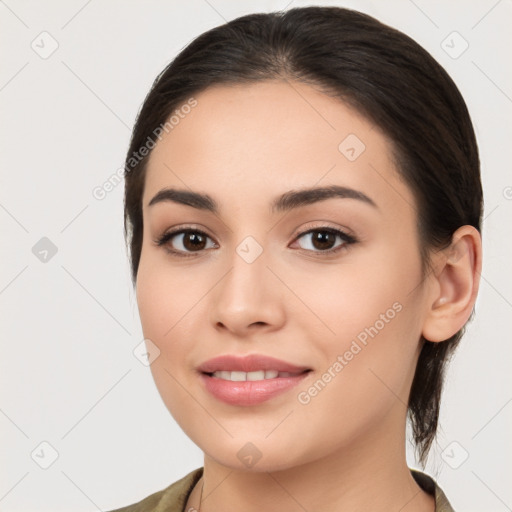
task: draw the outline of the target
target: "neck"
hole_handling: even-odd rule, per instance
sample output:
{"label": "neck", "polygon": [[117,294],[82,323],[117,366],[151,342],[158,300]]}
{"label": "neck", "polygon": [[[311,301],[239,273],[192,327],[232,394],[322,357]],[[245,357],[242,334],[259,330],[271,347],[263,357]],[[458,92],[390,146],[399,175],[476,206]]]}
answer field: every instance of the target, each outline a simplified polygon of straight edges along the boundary
{"label": "neck", "polygon": [[192,505],[198,510],[201,487],[204,483],[200,512],[258,512],[262,510],[281,512],[307,510],[321,510],[325,512],[333,512],[343,510],[371,510],[375,512],[387,512],[394,509],[403,512],[435,512],[434,498],[421,489],[412,476],[406,462],[405,445],[405,427],[399,435],[384,422],[378,431],[373,430],[371,436],[361,436],[324,457],[299,465],[275,471],[256,471],[257,466],[251,471],[235,469],[220,464],[214,459],[205,454],[203,478],[199,481],[190,497],[186,510]]}

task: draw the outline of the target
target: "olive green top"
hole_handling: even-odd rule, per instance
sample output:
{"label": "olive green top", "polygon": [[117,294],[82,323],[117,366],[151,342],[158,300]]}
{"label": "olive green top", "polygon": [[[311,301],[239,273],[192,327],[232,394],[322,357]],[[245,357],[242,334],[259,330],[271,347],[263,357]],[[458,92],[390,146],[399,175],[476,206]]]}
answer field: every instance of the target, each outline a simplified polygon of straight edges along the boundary
{"label": "olive green top", "polygon": [[[175,482],[166,488],[148,496],[139,502],[110,512],[186,512],[185,507],[189,496],[195,485],[201,477],[203,473],[203,466],[191,472],[181,479]],[[411,469],[412,475],[420,487],[428,493],[434,496],[436,505],[435,512],[454,512],[448,500],[443,492],[431,477],[417,470]]]}

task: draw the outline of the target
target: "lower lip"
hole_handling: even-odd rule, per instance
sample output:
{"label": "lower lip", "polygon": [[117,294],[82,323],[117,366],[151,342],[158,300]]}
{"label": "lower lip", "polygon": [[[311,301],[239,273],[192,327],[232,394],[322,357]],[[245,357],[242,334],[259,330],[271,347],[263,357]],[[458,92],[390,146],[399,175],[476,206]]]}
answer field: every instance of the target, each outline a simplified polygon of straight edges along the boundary
{"label": "lower lip", "polygon": [[289,390],[301,382],[310,372],[305,372],[299,375],[291,377],[285,377],[255,381],[231,381],[218,378],[205,374],[201,373],[200,376],[207,390],[216,398],[230,405],[245,406],[257,405],[271,399],[276,396]]}

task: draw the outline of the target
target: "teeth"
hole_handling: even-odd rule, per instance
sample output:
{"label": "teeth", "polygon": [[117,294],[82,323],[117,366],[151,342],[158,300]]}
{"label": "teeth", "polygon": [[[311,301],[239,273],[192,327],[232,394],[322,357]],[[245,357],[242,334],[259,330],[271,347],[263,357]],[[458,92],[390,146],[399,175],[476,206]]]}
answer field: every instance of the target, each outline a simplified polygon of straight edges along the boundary
{"label": "teeth", "polygon": [[284,372],[280,372],[273,370],[261,370],[259,371],[246,372],[240,371],[217,371],[213,373],[213,377],[219,378],[224,380],[237,381],[254,381],[284,377],[289,377],[301,374],[299,373]]}
{"label": "teeth", "polygon": [[[252,371],[254,372],[249,372],[246,374],[243,372],[236,372],[246,376],[245,377],[245,378],[240,380],[255,381],[259,380],[263,380],[266,378],[274,378],[272,377],[265,377],[266,372],[264,371]],[[269,375],[272,372],[268,372]]]}

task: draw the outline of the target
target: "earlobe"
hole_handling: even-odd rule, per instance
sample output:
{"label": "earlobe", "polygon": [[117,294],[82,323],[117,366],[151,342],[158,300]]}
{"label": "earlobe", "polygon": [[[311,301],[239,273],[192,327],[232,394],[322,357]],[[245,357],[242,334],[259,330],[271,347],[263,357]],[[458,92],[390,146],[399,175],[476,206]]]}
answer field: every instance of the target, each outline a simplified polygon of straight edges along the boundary
{"label": "earlobe", "polygon": [[448,339],[459,331],[465,324],[471,315],[478,292],[482,257],[482,246],[480,233],[473,226],[465,225],[456,230],[452,237],[452,244],[440,253],[436,259],[436,267],[429,280],[431,284],[431,291],[428,295],[427,310],[422,333],[424,338],[433,342],[440,342]]}

